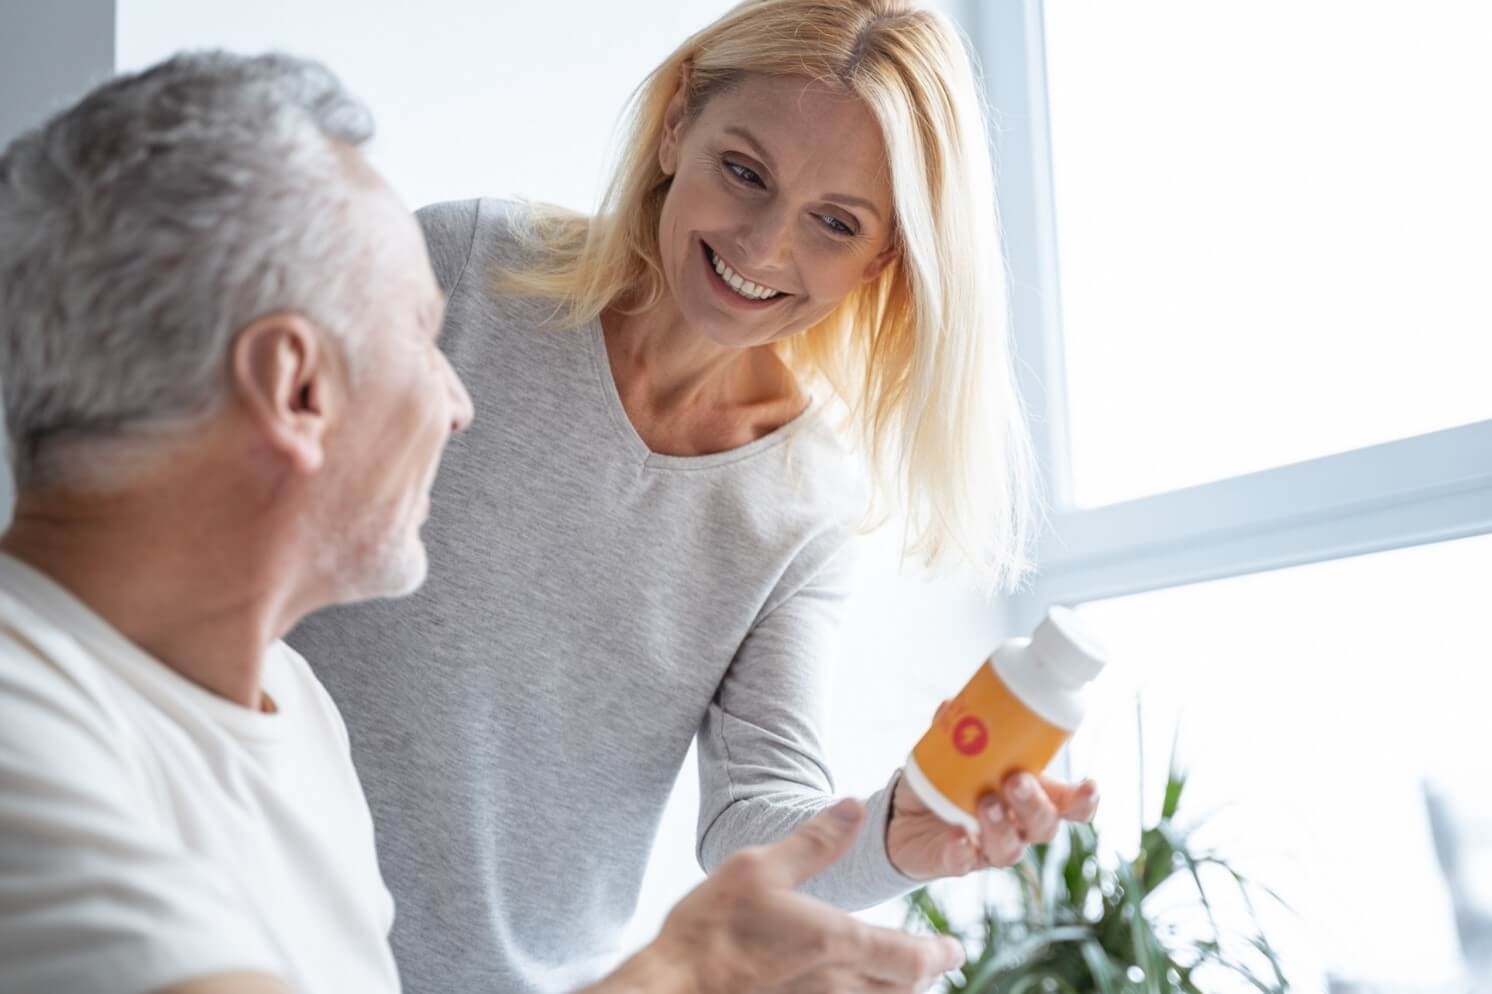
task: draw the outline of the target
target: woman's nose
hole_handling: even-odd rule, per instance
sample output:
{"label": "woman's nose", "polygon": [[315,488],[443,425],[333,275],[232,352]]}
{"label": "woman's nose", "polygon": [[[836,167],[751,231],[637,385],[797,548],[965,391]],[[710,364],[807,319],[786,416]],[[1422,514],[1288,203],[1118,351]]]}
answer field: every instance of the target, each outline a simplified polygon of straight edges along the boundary
{"label": "woman's nose", "polygon": [[743,227],[738,236],[743,255],[739,262],[742,266],[762,270],[782,267],[791,256],[790,235],[790,218],[787,211],[776,207],[769,207],[755,214]]}

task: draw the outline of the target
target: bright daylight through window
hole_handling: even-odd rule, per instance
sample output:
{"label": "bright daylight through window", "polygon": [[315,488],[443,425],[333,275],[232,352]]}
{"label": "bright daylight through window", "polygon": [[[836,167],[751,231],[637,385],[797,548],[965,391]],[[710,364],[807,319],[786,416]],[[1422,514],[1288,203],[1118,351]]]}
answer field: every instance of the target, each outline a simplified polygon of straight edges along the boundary
{"label": "bright daylight through window", "polygon": [[1082,507],[1104,504],[1491,418],[1492,334],[1492,182],[1492,128],[1487,124],[1492,81],[1492,4],[1470,0],[1436,0],[1411,6],[1263,0],[1252,4],[1199,4],[1172,0],[1137,4],[1045,3],[1047,70],[1074,498]]}

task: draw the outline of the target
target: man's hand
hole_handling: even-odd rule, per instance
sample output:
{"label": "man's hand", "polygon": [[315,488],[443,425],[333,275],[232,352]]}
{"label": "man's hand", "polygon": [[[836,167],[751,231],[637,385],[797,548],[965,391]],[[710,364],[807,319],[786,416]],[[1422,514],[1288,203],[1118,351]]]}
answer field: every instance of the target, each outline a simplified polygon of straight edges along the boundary
{"label": "man's hand", "polygon": [[998,793],[984,797],[979,811],[980,832],[975,836],[938,818],[913,792],[903,777],[893,793],[891,818],[887,830],[887,853],[893,865],[907,877],[923,880],[962,875],[990,867],[1008,866],[1018,862],[1028,844],[1051,842],[1063,821],[1090,821],[1097,809],[1098,795],[1096,784],[1089,780],[1075,785],[1028,773],[1016,773],[1007,779]]}
{"label": "man's hand", "polygon": [[965,957],[958,943],[948,938],[915,936],[899,931],[871,926],[825,904],[796,893],[794,889],[839,859],[849,848],[864,821],[864,805],[847,799],[815,817],[778,844],[739,851],[673,909],[656,940],[593,990],[593,994],[618,994],[645,989],[662,994],[744,994],[763,991],[778,994],[830,994],[850,991],[901,994],[926,990],[940,975],[959,966]]}

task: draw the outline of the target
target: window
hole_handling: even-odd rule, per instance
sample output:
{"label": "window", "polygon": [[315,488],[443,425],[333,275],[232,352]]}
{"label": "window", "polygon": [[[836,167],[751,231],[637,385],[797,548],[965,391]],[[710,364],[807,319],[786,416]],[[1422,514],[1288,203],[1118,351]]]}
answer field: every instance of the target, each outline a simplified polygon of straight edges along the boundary
{"label": "window", "polygon": [[1270,0],[1228,7],[1169,2],[1117,5],[1054,3],[1044,7],[1057,249],[1074,501],[1084,507],[1160,492],[1492,417],[1492,297],[1484,289],[1492,262],[1492,129],[1485,120],[1492,90],[1492,6],[1438,1],[1417,6],[1411,18],[1396,7]]}
{"label": "window", "polygon": [[[1139,783],[1145,783],[1145,819],[1153,822],[1178,721],[1182,762],[1190,771],[1181,820],[1210,812],[1197,837],[1281,893],[1297,914],[1270,916],[1270,937],[1294,956],[1304,990],[1312,978],[1451,989],[1464,969],[1454,914],[1459,896],[1464,913],[1486,917],[1467,939],[1492,939],[1492,835],[1478,834],[1492,816],[1485,784],[1492,780],[1492,731],[1484,717],[1492,692],[1492,614],[1486,610],[1488,580],[1492,580],[1492,535],[1098,601],[1079,610],[1113,653],[1113,666],[1094,688],[1090,722],[1073,743],[1073,764],[1108,785],[1098,825],[1103,835],[1135,844],[1140,816]],[[1144,704],[1145,769],[1139,769],[1137,696]],[[1439,861],[1460,856],[1461,866],[1443,871]],[[1441,847],[1434,845],[1435,829],[1447,835]]]}
{"label": "window", "polygon": [[1134,825],[1138,813],[1135,697],[1145,704],[1147,790],[1160,789],[1173,719],[1182,712],[1194,808],[1231,805],[1206,831],[1294,900],[1300,915],[1270,928],[1294,959],[1297,990],[1459,990],[1492,980],[1492,817],[1480,796],[1490,749],[1480,708],[1492,686],[1487,593],[1492,576],[1492,307],[1484,288],[1492,257],[1492,129],[1485,124],[1492,14],[1485,4],[1439,0],[1404,10],[1312,0],[1221,7],[1155,0],[1125,5],[1024,2],[980,6],[972,25],[994,108],[1018,358],[1052,511],[1035,584],[1009,604],[1013,632],[1028,631],[1050,603],[1076,604],[1117,660],[1095,691],[1093,718],[1069,751],[1073,771],[1103,778],[1105,833]]}

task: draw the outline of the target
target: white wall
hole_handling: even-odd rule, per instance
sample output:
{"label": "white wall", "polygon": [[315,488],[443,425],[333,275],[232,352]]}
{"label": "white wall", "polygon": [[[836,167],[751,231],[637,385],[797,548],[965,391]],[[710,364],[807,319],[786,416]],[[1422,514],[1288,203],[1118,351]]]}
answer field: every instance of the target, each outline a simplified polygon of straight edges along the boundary
{"label": "white wall", "polygon": [[279,49],[323,60],[376,111],[378,130],[371,157],[413,206],[462,196],[519,194],[585,209],[599,192],[610,131],[631,88],[688,33],[730,5],[720,0],[634,0],[628,3],[528,3],[461,0],[375,0],[359,3],[272,1],[253,4],[206,4],[190,0],[119,0],[119,68],[136,69],[184,48],[223,47],[245,52]]}
{"label": "white wall", "polygon": [[80,95],[92,85],[110,77],[114,64],[115,7],[113,0],[60,0],[44,3],[33,0],[0,0],[0,148],[6,145],[21,132]]}
{"label": "white wall", "polygon": [[[60,0],[48,4],[26,0],[0,0],[0,150],[20,134],[112,74],[114,63],[115,6],[112,0]],[[9,522],[13,501],[13,484],[8,469],[0,469],[0,530]],[[0,466],[8,466],[6,447],[0,434]]]}

